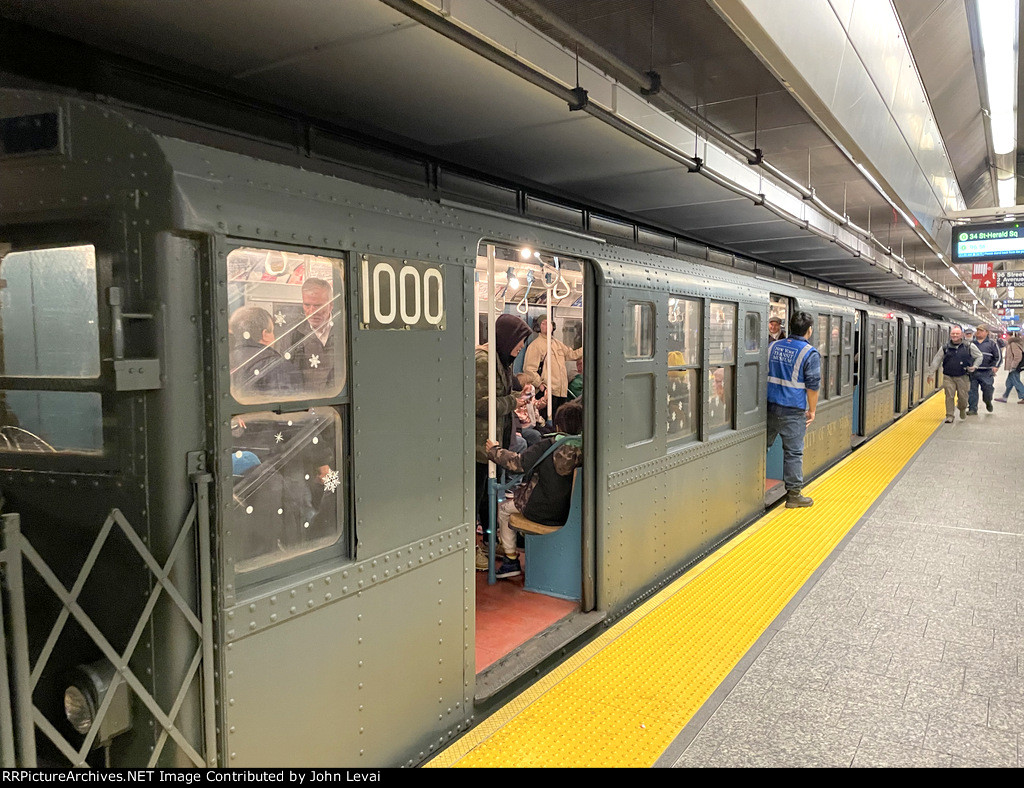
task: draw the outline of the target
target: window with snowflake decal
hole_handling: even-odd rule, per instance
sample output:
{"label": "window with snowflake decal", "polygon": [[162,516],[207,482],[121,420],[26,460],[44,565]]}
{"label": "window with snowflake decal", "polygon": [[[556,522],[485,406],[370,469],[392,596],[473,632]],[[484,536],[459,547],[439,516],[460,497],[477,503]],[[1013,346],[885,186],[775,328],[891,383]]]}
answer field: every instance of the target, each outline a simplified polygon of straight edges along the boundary
{"label": "window with snowflake decal", "polygon": [[239,403],[252,404],[333,397],[343,392],[346,378],[343,261],[335,258],[278,250],[241,247],[232,250],[226,257],[229,317],[230,369],[231,393]]}
{"label": "window with snowflake decal", "polygon": [[314,408],[307,411],[279,414],[264,412],[242,414],[232,420],[230,457],[232,486],[228,515],[236,573],[249,572],[338,543],[342,534],[341,523],[345,513],[343,475],[339,467],[338,439],[341,432],[341,420],[333,408]]}

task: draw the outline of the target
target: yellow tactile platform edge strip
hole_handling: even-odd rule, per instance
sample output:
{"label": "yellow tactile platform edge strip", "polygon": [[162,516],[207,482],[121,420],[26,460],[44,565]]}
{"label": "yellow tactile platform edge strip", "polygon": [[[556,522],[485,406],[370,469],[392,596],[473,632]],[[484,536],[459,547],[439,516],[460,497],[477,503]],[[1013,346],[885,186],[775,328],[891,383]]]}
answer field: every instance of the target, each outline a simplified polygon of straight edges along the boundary
{"label": "yellow tactile platform edge strip", "polygon": [[828,471],[806,489],[816,500],[812,509],[786,509],[780,506],[616,624],[537,683],[491,715],[427,764],[431,767],[650,767],[846,534],[855,525],[940,424],[944,415],[942,397],[936,395]]}

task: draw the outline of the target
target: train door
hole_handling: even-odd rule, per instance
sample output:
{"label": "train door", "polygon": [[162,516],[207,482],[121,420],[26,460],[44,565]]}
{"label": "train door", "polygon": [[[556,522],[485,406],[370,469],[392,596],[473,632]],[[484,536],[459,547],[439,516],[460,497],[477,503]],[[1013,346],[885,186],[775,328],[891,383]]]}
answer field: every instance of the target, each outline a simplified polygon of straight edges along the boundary
{"label": "train door", "polygon": [[864,425],[866,401],[866,391],[865,378],[870,376],[871,364],[867,354],[867,313],[859,310],[855,319],[853,345],[854,350],[853,361],[853,374],[854,394],[852,402],[852,426],[851,445],[855,447],[865,440]]}
{"label": "train door", "polygon": [[[769,505],[784,494],[783,475],[783,454],[781,438],[776,438],[775,442],[768,448],[766,463],[766,478],[765,485],[766,505]],[[769,321],[777,317],[781,322],[782,336],[786,336],[788,332],[789,320],[795,306],[789,297],[771,293],[769,305]],[[769,335],[769,346],[774,339]]]}
{"label": "train door", "polygon": [[910,392],[911,380],[909,326],[908,320],[898,316],[896,328],[895,377],[894,412],[898,417],[908,410],[910,401]]}
{"label": "train door", "polygon": [[[481,703],[534,668],[543,659],[591,624],[583,613],[594,605],[585,585],[594,575],[584,567],[592,560],[593,539],[584,516],[586,462],[568,474],[566,511],[538,522],[527,518],[532,509],[517,510],[525,498],[521,491],[535,476],[534,466],[546,462],[552,448],[560,460],[581,455],[588,442],[580,437],[554,438],[584,417],[583,403],[591,397],[584,369],[586,263],[528,248],[482,245],[476,269],[476,328],[478,344],[494,354],[495,345],[489,341],[488,317],[493,302],[496,339],[503,342],[497,317],[517,317],[529,330],[526,344],[513,361],[507,382],[497,381],[502,369],[496,368],[496,386],[510,384],[520,405],[507,416],[496,408],[496,441],[503,450],[500,464],[492,463],[477,515],[479,538],[476,585],[476,700]],[[550,634],[543,641],[537,637],[545,630]]]}
{"label": "train door", "polygon": [[[183,239],[130,233],[116,220],[82,224],[8,225],[0,232],[0,479],[3,505],[3,630],[9,638],[3,693],[13,708],[3,713],[2,760],[6,766],[152,765],[199,766],[214,764],[212,617],[197,568],[208,568],[209,526],[203,443],[200,337],[197,314],[196,247]],[[163,327],[177,326],[174,336],[163,334]]]}

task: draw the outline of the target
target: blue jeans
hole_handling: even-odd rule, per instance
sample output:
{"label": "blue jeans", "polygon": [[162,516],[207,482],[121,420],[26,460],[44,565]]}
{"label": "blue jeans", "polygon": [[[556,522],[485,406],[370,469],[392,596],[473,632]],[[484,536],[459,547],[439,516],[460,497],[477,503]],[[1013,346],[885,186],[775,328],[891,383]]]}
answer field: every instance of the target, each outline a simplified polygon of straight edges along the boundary
{"label": "blue jeans", "polygon": [[777,436],[781,436],[783,448],[783,474],[786,491],[801,491],[803,486],[802,462],[806,429],[806,418],[804,410],[769,403],[767,421],[767,446],[771,447]]}
{"label": "blue jeans", "polygon": [[1002,399],[1006,399],[1012,390],[1016,390],[1019,399],[1024,400],[1024,382],[1021,381],[1020,371],[1016,370],[1011,370],[1008,374],[1006,382],[1006,389]]}
{"label": "blue jeans", "polygon": [[993,398],[994,384],[994,373],[990,371],[980,371],[971,372],[970,381],[970,389],[968,399],[968,409],[971,411],[976,411],[978,407],[978,390],[980,385],[983,399],[986,404],[991,404]]}

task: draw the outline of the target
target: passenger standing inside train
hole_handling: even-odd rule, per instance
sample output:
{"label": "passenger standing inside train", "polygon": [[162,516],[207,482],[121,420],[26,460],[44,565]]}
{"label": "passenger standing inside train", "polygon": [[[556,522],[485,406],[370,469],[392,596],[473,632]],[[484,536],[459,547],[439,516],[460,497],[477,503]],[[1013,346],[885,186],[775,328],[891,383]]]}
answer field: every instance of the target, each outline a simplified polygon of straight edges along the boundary
{"label": "passenger standing inside train", "polygon": [[309,277],[302,284],[302,306],[308,331],[301,330],[293,354],[298,368],[301,372],[304,390],[311,393],[332,392],[335,386],[334,368],[335,352],[335,337],[337,332],[333,331],[333,289],[330,283],[320,278]]}
{"label": "passenger standing inside train", "polygon": [[1001,351],[998,344],[989,334],[987,326],[983,324],[978,326],[974,345],[982,354],[982,360],[977,364],[977,368],[970,376],[970,388],[968,400],[968,415],[978,415],[979,388],[988,412],[993,412],[994,377],[1002,361]]}
{"label": "passenger standing inside train", "polygon": [[524,482],[515,488],[514,497],[500,502],[497,515],[498,533],[505,559],[496,569],[496,578],[510,578],[522,574],[515,533],[510,526],[510,518],[513,513],[521,513],[530,520],[547,526],[558,527],[565,525],[571,505],[573,471],[582,464],[582,442],[577,438],[583,431],[582,402],[578,399],[562,405],[554,416],[555,435],[549,436],[520,454],[503,449],[495,442],[487,440],[486,445],[487,456],[490,460],[512,472],[524,474]]}
{"label": "passenger standing inside train", "polygon": [[1021,373],[1024,368],[1024,340],[1018,332],[1008,337],[1005,355],[1005,368],[1008,372],[1005,391],[1001,398],[996,398],[995,401],[1003,403],[1007,402],[1011,390],[1016,390],[1018,397],[1018,404],[1024,404],[1024,384],[1021,380]]}
{"label": "passenger standing inside train", "polygon": [[809,342],[812,333],[813,319],[810,314],[800,311],[793,314],[790,320],[789,337],[772,342],[769,349],[767,395],[768,400],[767,435],[767,448],[771,447],[777,436],[781,436],[783,448],[783,473],[786,492],[786,508],[810,507],[814,500],[802,494],[803,480],[802,464],[806,427],[814,420],[821,377],[820,353]]}
{"label": "passenger standing inside train", "polygon": [[229,321],[229,331],[232,341],[229,357],[231,386],[235,392],[245,395],[276,395],[293,391],[297,383],[293,365],[282,357],[274,347],[275,342],[274,323],[270,313],[260,307],[244,306],[235,310]]}
{"label": "passenger standing inside train", "polygon": [[[503,314],[496,317],[493,345],[497,354],[496,371],[495,403],[497,418],[496,433],[502,446],[508,446],[511,436],[513,411],[527,404],[527,398],[521,394],[517,396],[513,391],[511,367],[514,359],[521,351],[530,334],[530,330],[526,323],[515,315]],[[475,356],[476,402],[476,439],[475,443],[476,475],[476,510],[478,519],[486,534],[489,526],[489,507],[487,498],[488,460],[485,445],[488,439],[488,412],[489,406],[488,365],[489,361],[488,344],[476,347]],[[489,565],[487,553],[478,543],[476,553],[476,569],[485,572]]]}
{"label": "passenger standing inside train", "polygon": [[782,319],[776,315],[769,318],[768,324],[770,344],[781,339],[785,339],[786,337],[782,327]]}
{"label": "passenger standing inside train", "polygon": [[[582,358],[583,352],[582,347],[574,350],[551,336],[551,351],[550,355],[551,375],[551,389],[547,394],[551,401],[553,413],[568,399],[568,377],[565,362]],[[534,327],[538,335],[527,348],[524,363],[524,371],[538,374],[543,384],[547,384],[547,375],[546,358],[548,342],[548,325],[546,317],[541,316],[534,321]],[[552,335],[556,327],[553,320],[550,327]]]}
{"label": "passenger standing inside train", "polygon": [[982,360],[982,352],[972,343],[965,341],[964,332],[960,327],[955,326],[950,329],[949,341],[937,351],[931,362],[931,368],[941,368],[944,376],[943,385],[945,395],[946,411],[945,423],[953,423],[954,406],[958,407],[961,419],[966,418],[969,383],[969,372],[974,371]]}

